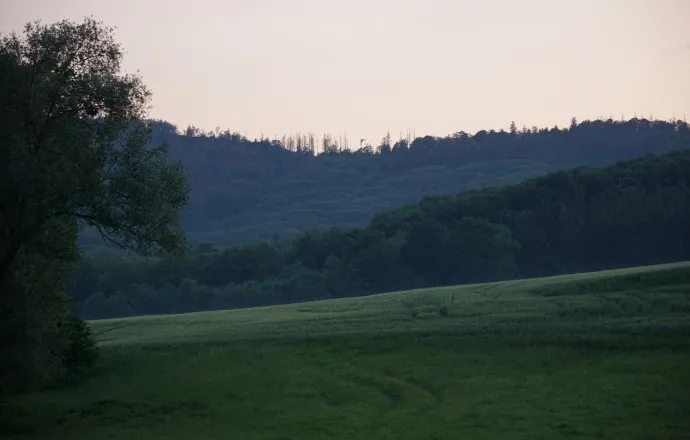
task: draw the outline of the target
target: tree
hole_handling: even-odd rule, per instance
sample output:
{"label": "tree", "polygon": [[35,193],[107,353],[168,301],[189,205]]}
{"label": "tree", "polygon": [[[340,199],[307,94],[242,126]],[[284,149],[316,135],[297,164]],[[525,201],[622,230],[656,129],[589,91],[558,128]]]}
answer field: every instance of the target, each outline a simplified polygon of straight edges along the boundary
{"label": "tree", "polygon": [[445,282],[449,284],[460,283],[470,283],[512,279],[516,274],[515,256],[520,249],[519,243],[513,238],[511,230],[504,226],[492,223],[485,219],[470,217],[463,217],[457,223],[448,240],[448,257],[450,261],[451,269]]}
{"label": "tree", "polygon": [[[53,220],[46,228],[47,234],[19,251],[12,268],[0,286],[0,397],[39,388],[48,383],[61,379],[67,372],[66,358],[70,342],[69,334],[64,333],[64,325],[69,318],[66,292],[61,281],[72,268],[77,255],[76,242],[76,229],[73,224]],[[45,252],[36,252],[39,247]]]}
{"label": "tree", "polygon": [[401,255],[404,263],[410,266],[423,276],[430,285],[439,286],[448,268],[448,262],[446,257],[448,233],[447,229],[437,222],[428,218],[414,224],[410,229],[407,236],[407,240],[401,251]]}
{"label": "tree", "polygon": [[42,386],[68,375],[70,379],[95,357],[88,331],[70,315],[64,286],[79,256],[77,241],[81,227],[92,227],[99,231],[103,239],[120,247],[146,253],[152,251],[172,252],[184,249],[184,238],[179,225],[179,217],[188,197],[187,182],[180,165],[167,160],[166,146],[149,146],[150,126],[143,121],[150,94],[138,76],[120,73],[122,50],[114,41],[112,30],[89,17],[80,24],[64,21],[49,25],[28,23],[21,36],[14,33],[0,37],[0,221],[0,395],[20,392]]}
{"label": "tree", "polygon": [[21,37],[13,33],[0,39],[0,145],[0,173],[3,177],[0,188],[4,196],[0,208],[0,282],[6,276],[19,251],[43,233],[48,222],[57,219],[74,220],[97,229],[105,240],[118,246],[140,251],[181,249],[184,242],[178,219],[188,197],[187,182],[179,164],[168,162],[165,145],[149,147],[150,126],[142,121],[151,95],[138,76],[120,73],[122,50],[114,40],[111,29],[88,17],[80,25],[65,20],[48,26],[37,22],[27,24]]}

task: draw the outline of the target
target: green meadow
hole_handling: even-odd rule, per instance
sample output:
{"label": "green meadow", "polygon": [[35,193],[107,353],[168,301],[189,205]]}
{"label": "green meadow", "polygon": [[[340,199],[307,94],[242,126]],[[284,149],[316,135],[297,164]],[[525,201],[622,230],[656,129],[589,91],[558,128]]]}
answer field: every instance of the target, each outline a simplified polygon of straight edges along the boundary
{"label": "green meadow", "polygon": [[675,264],[535,279],[449,287],[251,309],[93,321],[91,325],[102,351],[96,372],[72,388],[30,395],[0,407],[0,439],[108,439],[348,439],[685,439],[690,431],[690,263]]}

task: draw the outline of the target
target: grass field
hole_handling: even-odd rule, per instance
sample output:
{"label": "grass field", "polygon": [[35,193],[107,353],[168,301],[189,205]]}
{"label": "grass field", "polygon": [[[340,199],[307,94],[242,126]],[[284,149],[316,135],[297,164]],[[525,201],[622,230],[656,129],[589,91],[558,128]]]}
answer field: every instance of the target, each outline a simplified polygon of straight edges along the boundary
{"label": "grass field", "polygon": [[95,321],[91,324],[102,348],[102,360],[93,376],[74,388],[32,395],[2,409],[0,438],[27,439],[401,439],[690,439],[690,263],[678,264],[540,279],[434,289],[244,310]]}

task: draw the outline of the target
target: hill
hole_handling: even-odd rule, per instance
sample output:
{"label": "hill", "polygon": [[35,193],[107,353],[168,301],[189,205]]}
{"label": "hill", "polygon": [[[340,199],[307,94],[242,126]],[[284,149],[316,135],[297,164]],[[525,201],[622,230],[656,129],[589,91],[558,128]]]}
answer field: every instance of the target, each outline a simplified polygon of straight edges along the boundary
{"label": "hill", "polygon": [[[191,127],[181,133],[171,124],[160,121],[153,123],[153,143],[169,143],[169,155],[183,163],[191,184],[190,203],[184,217],[184,225],[192,244],[208,243],[226,245],[270,240],[317,228],[363,226],[378,212],[395,208],[430,195],[452,195],[464,190],[511,184],[551,172],[581,166],[604,166],[650,154],[661,154],[690,147],[690,130],[686,123],[632,119],[625,121],[602,120],[577,122],[566,128],[538,128],[504,131],[480,131],[472,135],[460,132],[443,137],[422,136],[391,141],[390,136],[385,137],[378,146],[364,145],[357,149],[347,148],[346,139],[337,140],[328,136],[318,140],[312,135],[294,135],[278,140],[250,140],[231,132],[204,133]],[[96,234],[87,234],[82,243],[88,248],[102,245]]]}
{"label": "hill", "polygon": [[286,303],[425,287],[504,280],[690,260],[690,151],[680,151],[623,162],[604,168],[582,168],[556,172],[517,184],[464,192],[454,197],[427,197],[420,202],[375,215],[366,228],[332,228],[310,231],[282,240],[223,248],[200,247],[186,259],[90,259],[77,272],[72,288],[76,312],[91,319],[146,314],[174,313]]}
{"label": "hill", "polygon": [[660,265],[502,282],[432,288],[380,294],[357,298],[346,298],[226,311],[125,318],[92,321],[94,333],[102,345],[161,344],[225,342],[242,340],[323,338],[364,335],[378,335],[407,333],[486,336],[500,334],[518,336],[532,333],[556,337],[563,334],[586,336],[591,333],[611,334],[628,328],[643,331],[647,327],[653,328],[662,323],[661,329],[690,331],[690,261]]}
{"label": "hill", "polygon": [[522,439],[532,438],[665,439],[682,438],[690,428],[690,400],[687,395],[690,330],[690,263],[666,265],[546,278],[409,291],[372,296],[240,310],[94,321],[93,327],[104,354],[97,374],[74,388],[32,395],[0,408],[0,424],[7,439],[130,439],[244,438],[387,439],[450,438]]}

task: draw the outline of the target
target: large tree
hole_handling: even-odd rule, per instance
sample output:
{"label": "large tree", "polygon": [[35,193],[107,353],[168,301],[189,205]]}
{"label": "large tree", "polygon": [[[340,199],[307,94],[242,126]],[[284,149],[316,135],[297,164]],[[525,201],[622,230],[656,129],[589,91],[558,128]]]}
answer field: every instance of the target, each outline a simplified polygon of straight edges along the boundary
{"label": "large tree", "polygon": [[113,39],[113,30],[88,17],[81,23],[63,21],[49,25],[38,22],[26,24],[23,35],[11,34],[0,39],[0,195],[0,282],[5,278],[20,250],[42,236],[50,223],[56,220],[73,221],[96,228],[108,242],[139,251],[180,249],[184,241],[178,218],[188,198],[187,182],[179,164],[168,161],[165,146],[149,146],[150,127],[143,121],[151,94],[137,75],[121,73],[122,49]]}
{"label": "large tree", "polygon": [[79,362],[91,362],[88,332],[70,317],[65,294],[65,281],[79,255],[77,243],[80,227],[96,228],[106,241],[138,252],[182,250],[185,240],[179,224],[180,213],[188,201],[187,181],[179,164],[168,160],[165,146],[151,146],[150,127],[144,120],[150,96],[140,77],[121,73],[122,50],[113,38],[113,30],[88,17],[81,23],[63,21],[49,25],[38,22],[26,24],[22,36],[14,33],[0,37],[0,396],[36,388],[77,371]]}

